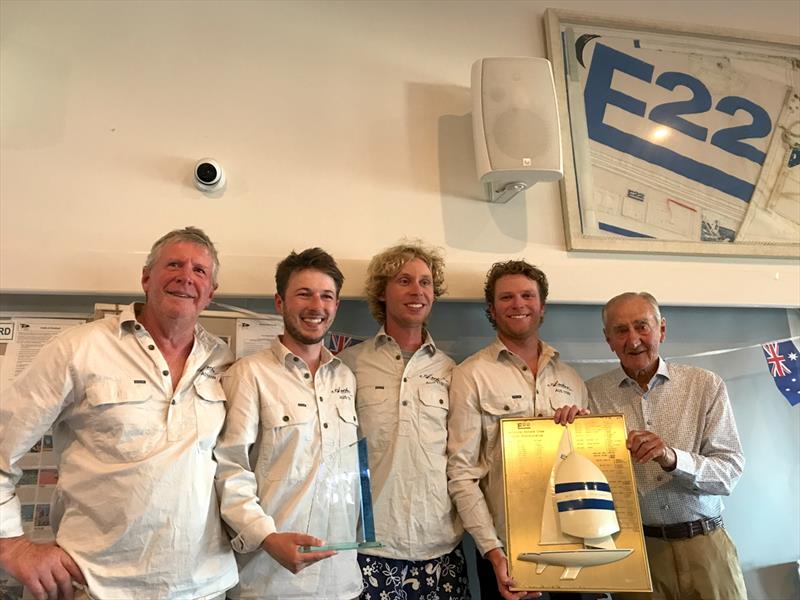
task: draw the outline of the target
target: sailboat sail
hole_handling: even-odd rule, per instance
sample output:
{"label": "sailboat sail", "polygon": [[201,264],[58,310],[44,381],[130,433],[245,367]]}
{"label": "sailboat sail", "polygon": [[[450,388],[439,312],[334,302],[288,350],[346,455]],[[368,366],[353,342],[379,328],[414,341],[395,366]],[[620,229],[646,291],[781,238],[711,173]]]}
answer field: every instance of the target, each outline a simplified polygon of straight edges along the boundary
{"label": "sailboat sail", "polygon": [[574,451],[568,426],[562,436],[546,490],[540,534],[540,545],[567,544],[582,544],[582,548],[571,550],[555,550],[520,554],[518,559],[537,563],[537,574],[542,573],[547,565],[559,565],[565,567],[560,579],[576,579],[582,567],[605,564],[623,559],[632,553],[632,549],[617,549],[611,536],[620,530],[608,481],[600,469],[589,459]]}

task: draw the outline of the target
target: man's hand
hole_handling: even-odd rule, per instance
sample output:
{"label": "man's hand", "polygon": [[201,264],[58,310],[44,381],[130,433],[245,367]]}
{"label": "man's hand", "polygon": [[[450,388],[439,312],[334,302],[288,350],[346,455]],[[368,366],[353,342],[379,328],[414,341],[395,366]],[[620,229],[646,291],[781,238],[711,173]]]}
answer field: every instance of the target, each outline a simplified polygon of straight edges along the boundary
{"label": "man's hand", "polygon": [[590,414],[589,410],[585,408],[580,408],[575,405],[570,406],[568,405],[564,405],[556,410],[553,417],[554,420],[557,424],[566,425],[571,423],[575,420],[576,416],[582,416]]}
{"label": "man's hand", "polygon": [[269,555],[290,572],[296,574],[306,567],[318,561],[336,555],[336,550],[302,553],[298,550],[302,546],[321,546],[325,542],[315,537],[304,534],[288,532],[286,533],[272,533],[265,538],[261,546]]}
{"label": "man's hand", "polygon": [[32,543],[23,536],[0,539],[0,566],[27,588],[37,600],[73,600],[72,580],[85,586],[85,580],[79,567],[65,551],[54,543],[46,544]]}
{"label": "man's hand", "polygon": [[495,548],[486,553],[485,557],[492,565],[497,580],[498,590],[501,596],[506,600],[520,600],[538,598],[541,596],[541,592],[527,591],[511,591],[509,588],[515,585],[513,580],[508,573],[508,565],[506,556],[501,548]]}
{"label": "man's hand", "polygon": [[651,460],[655,461],[666,471],[670,471],[675,468],[677,461],[677,456],[674,450],[665,444],[661,437],[652,432],[644,430],[633,430],[629,432],[626,442],[626,446],[629,450],[634,461],[640,463],[645,463]]}

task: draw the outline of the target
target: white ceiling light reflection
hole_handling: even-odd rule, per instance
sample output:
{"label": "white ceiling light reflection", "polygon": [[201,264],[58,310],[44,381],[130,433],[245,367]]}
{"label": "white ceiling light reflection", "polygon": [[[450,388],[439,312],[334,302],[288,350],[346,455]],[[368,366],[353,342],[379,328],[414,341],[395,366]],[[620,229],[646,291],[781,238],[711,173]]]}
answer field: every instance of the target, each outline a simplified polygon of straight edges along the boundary
{"label": "white ceiling light reflection", "polygon": [[659,126],[651,131],[648,137],[653,142],[658,143],[662,142],[669,137],[670,133],[670,128],[663,126]]}

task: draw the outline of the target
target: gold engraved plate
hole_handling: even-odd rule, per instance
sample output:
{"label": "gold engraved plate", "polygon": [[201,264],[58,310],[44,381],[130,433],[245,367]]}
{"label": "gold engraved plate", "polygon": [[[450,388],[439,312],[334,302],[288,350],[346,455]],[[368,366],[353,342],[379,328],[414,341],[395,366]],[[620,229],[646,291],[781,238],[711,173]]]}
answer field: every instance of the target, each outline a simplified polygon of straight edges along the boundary
{"label": "gold engraved plate", "polygon": [[505,492],[507,552],[510,572],[519,590],[602,592],[625,591],[652,591],[632,462],[625,444],[627,433],[623,415],[579,417],[567,427],[556,424],[551,418],[502,419],[501,423]]}

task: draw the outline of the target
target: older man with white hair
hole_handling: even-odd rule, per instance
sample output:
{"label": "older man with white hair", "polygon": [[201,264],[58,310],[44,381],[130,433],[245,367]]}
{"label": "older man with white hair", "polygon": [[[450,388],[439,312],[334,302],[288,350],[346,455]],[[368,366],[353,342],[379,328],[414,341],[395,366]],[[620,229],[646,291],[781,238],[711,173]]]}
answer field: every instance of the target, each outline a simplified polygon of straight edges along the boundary
{"label": "older man with white hair", "polygon": [[[237,571],[230,544],[222,528],[214,485],[215,466],[212,451],[226,415],[220,376],[233,359],[226,345],[197,324],[199,314],[211,301],[217,285],[218,259],[214,244],[200,228],[188,227],[167,233],[154,244],[143,268],[141,282],[147,301],[128,305],[119,315],[68,329],[46,345],[28,368],[4,391],[0,414],[0,566],[26,586],[36,599],[102,598],[107,599],[178,598],[197,600],[216,600],[237,583]],[[19,459],[52,426],[55,449],[59,454],[59,480],[53,497],[51,521],[56,536],[54,544],[36,544],[24,537],[15,485],[20,476]]]}

